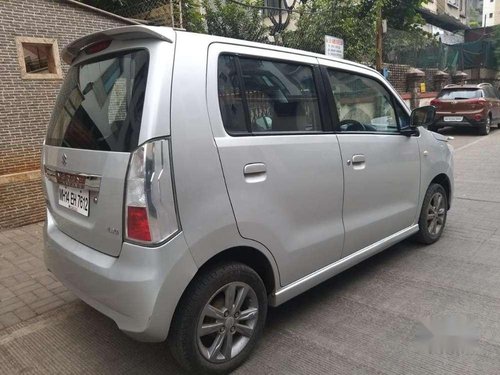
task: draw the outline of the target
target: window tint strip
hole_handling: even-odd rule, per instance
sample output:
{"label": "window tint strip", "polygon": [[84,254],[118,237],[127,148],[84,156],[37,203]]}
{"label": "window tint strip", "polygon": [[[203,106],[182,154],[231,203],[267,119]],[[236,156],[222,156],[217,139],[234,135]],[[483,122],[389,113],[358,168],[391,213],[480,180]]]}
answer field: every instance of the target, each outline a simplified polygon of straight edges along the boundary
{"label": "window tint strip", "polygon": [[247,97],[247,94],[243,77],[240,59],[236,55],[235,60],[238,78],[238,83],[239,83],[242,95],[242,99],[245,117],[246,127],[247,131],[251,134],[250,115]]}

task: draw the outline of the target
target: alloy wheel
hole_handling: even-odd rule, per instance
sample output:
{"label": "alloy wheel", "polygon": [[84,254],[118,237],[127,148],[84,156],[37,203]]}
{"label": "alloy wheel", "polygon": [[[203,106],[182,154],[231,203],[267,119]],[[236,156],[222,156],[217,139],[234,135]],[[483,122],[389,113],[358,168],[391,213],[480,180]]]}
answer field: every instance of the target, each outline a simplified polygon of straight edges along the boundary
{"label": "alloy wheel", "polygon": [[433,236],[435,236],[439,234],[443,228],[446,212],[445,204],[445,200],[441,192],[436,192],[432,197],[429,202],[427,212],[427,228],[429,233]]}
{"label": "alloy wheel", "polygon": [[257,323],[259,310],[257,297],[255,292],[248,284],[241,282],[231,282],[222,287],[213,294],[203,309],[198,323],[197,334],[198,347],[202,355],[211,362],[219,363],[228,361],[237,356],[247,345],[253,335]]}

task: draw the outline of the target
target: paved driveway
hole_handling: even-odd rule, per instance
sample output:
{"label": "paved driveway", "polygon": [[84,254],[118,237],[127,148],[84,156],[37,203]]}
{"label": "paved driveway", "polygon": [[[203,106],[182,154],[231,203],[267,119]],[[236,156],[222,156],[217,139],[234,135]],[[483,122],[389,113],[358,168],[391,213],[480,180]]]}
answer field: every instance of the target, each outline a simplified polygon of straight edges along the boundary
{"label": "paved driveway", "polygon": [[[255,354],[237,373],[306,374],[500,374],[500,130],[494,130],[489,137],[479,137],[469,132],[456,132],[444,130],[446,134],[455,136],[456,156],[456,196],[442,240],[425,248],[406,240],[270,312],[264,339]],[[5,374],[87,373],[110,374],[174,374],[178,371],[163,344],[145,344],[134,342],[119,332],[112,321],[77,300],[46,273],[41,262],[40,226],[34,225],[14,231],[0,232],[0,343],[0,373]],[[457,341],[431,344],[425,340],[429,332],[436,334],[445,327],[456,334]],[[31,285],[31,300],[21,298],[18,286],[23,283]]]}

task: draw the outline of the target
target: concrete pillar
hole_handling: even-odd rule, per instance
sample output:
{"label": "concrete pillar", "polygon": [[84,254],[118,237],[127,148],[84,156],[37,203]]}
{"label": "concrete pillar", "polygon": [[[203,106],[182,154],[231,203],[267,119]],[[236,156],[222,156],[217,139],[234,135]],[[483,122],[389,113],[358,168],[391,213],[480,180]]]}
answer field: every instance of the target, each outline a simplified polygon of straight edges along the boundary
{"label": "concrete pillar", "polygon": [[424,82],[425,77],[425,73],[418,69],[414,68],[410,68],[406,74],[408,91],[411,93],[410,105],[411,109],[415,109],[415,108],[419,107],[420,97],[419,92],[420,94],[420,83]]}
{"label": "concrete pillar", "polygon": [[460,71],[458,71],[452,75],[452,82],[455,84],[457,84],[461,85],[465,84],[468,77],[468,74],[464,72]]}
{"label": "concrete pillar", "polygon": [[433,78],[434,90],[438,92],[442,90],[446,84],[448,84],[449,79],[450,75],[443,71],[439,70],[434,74]]}

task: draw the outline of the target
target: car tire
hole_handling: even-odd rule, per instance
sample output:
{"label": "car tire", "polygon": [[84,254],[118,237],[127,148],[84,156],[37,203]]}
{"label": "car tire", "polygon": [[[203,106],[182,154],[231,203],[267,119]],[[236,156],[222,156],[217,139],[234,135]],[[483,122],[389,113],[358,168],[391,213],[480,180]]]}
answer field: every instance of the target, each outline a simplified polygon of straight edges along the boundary
{"label": "car tire", "polygon": [[432,244],[439,240],[444,230],[446,222],[448,206],[448,199],[446,191],[441,184],[432,183],[427,190],[423,202],[418,224],[419,226],[419,230],[415,236],[415,239],[419,242],[425,244]]}
{"label": "car tire", "polygon": [[182,367],[190,373],[203,374],[225,374],[237,368],[247,359],[255,347],[262,334],[267,313],[267,295],[265,286],[262,280],[254,270],[242,263],[226,262],[211,267],[196,277],[184,294],[177,308],[171,327],[169,338],[169,344],[172,355]]}
{"label": "car tire", "polygon": [[438,132],[438,130],[439,128],[433,125],[429,125],[427,129],[430,131],[434,132]]}
{"label": "car tire", "polygon": [[480,126],[479,129],[479,134],[484,136],[489,134],[491,129],[491,124],[492,122],[491,115],[488,115],[485,123]]}

